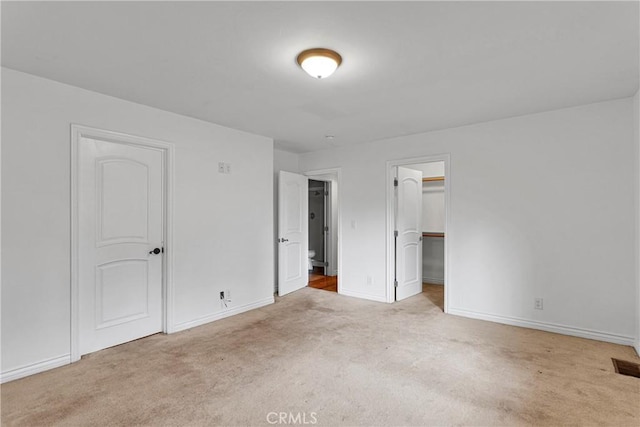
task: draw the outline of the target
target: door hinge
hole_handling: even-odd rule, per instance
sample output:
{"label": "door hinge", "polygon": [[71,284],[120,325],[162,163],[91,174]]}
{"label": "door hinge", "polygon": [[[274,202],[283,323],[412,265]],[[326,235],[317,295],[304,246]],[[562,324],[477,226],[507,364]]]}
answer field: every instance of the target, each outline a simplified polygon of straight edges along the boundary
{"label": "door hinge", "polygon": [[398,179],[396,178],[394,178],[394,187],[398,187]]}
{"label": "door hinge", "polygon": [[394,280],[394,287],[396,287],[397,289],[398,285],[398,281],[396,280]]}
{"label": "door hinge", "polygon": [[396,229],[394,232],[394,237],[398,237],[398,232]]}
{"label": "door hinge", "polygon": [[325,196],[328,196],[329,194],[328,190],[327,192],[326,190],[324,193]]}
{"label": "door hinge", "polygon": [[325,226],[324,229],[325,232],[328,232],[329,231],[329,227],[327,226]]}
{"label": "door hinge", "polygon": [[328,268],[329,264],[328,262],[324,262],[323,264],[326,268],[327,266]]}

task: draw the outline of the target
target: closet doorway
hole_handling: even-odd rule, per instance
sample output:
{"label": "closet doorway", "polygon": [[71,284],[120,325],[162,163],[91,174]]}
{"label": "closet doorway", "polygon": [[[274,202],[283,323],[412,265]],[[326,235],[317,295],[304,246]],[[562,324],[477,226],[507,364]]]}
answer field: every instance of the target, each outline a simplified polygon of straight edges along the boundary
{"label": "closet doorway", "polygon": [[390,180],[388,203],[388,232],[390,236],[388,251],[388,261],[390,273],[388,295],[388,302],[398,301],[421,293],[441,310],[447,312],[448,293],[447,272],[447,234],[449,195],[449,155],[442,155],[425,158],[388,162],[388,176]]}
{"label": "closet doorway", "polygon": [[319,171],[307,173],[308,181],[308,216],[309,260],[308,264],[309,276],[309,287],[338,293],[338,171]]}

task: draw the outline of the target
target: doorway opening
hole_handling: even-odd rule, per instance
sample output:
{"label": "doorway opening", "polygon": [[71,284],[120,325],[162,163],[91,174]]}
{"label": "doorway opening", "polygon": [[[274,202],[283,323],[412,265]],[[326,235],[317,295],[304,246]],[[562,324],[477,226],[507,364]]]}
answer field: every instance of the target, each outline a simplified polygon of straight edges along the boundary
{"label": "doorway opening", "polygon": [[308,179],[308,188],[309,219],[308,224],[309,248],[308,254],[309,256],[308,268],[309,272],[309,287],[330,291],[337,292],[337,276],[333,276],[329,274],[330,270],[329,265],[330,246],[329,225],[331,221],[330,199],[331,181],[322,181],[314,179]]}
{"label": "doorway opening", "polygon": [[[313,276],[314,287],[341,292],[341,287],[337,277],[341,265],[339,191],[341,169],[327,169],[309,172],[304,175],[279,170],[278,189],[278,235],[276,239],[278,246],[277,258],[278,274],[278,295],[282,296],[308,286],[310,281],[310,269]],[[323,223],[324,230],[320,230],[324,237],[311,256],[309,250],[309,196],[309,179],[314,180],[312,184],[314,195],[318,191],[318,198],[326,200],[320,211],[314,211],[314,221]],[[327,194],[322,193],[322,187]]]}
{"label": "doorway opening", "polygon": [[327,291],[338,292],[338,271],[337,267],[338,259],[338,221],[337,172],[320,171],[307,173],[308,181],[308,212],[309,218],[308,222],[309,254],[308,269],[309,273],[308,286],[314,288]]}
{"label": "doorway opening", "polygon": [[387,301],[392,303],[421,293],[442,311],[448,312],[448,295],[450,291],[448,281],[448,243],[447,245],[449,206],[449,155],[441,155],[407,160],[387,162],[387,171],[389,182],[387,202],[388,213],[387,230],[389,236],[387,254],[389,281],[387,292]]}

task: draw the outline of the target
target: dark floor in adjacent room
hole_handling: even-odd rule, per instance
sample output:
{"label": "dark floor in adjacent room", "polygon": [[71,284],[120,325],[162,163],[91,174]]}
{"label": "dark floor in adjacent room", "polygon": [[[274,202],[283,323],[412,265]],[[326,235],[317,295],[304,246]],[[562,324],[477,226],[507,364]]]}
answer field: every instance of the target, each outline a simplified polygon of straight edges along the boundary
{"label": "dark floor in adjacent room", "polygon": [[322,269],[314,268],[315,269],[309,272],[309,281],[308,286],[312,288],[326,290],[326,291],[337,292],[337,284],[338,276],[328,276],[324,275]]}

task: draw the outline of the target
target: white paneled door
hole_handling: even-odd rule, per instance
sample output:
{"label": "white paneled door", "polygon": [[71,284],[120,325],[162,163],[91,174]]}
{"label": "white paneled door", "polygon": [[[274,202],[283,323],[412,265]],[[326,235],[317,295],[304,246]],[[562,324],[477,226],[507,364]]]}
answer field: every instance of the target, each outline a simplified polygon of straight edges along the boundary
{"label": "white paneled door", "polygon": [[401,300],[422,292],[422,172],[398,166],[397,179],[396,228],[397,232],[396,243],[396,301]]}
{"label": "white paneled door", "polygon": [[163,150],[81,137],[79,144],[78,208],[79,240],[78,262],[79,270],[79,350],[81,355],[133,340],[162,331],[163,311],[162,307],[163,221]]}
{"label": "white paneled door", "polygon": [[308,177],[288,172],[280,171],[279,175],[278,248],[278,294],[282,296],[306,286],[308,282]]}

